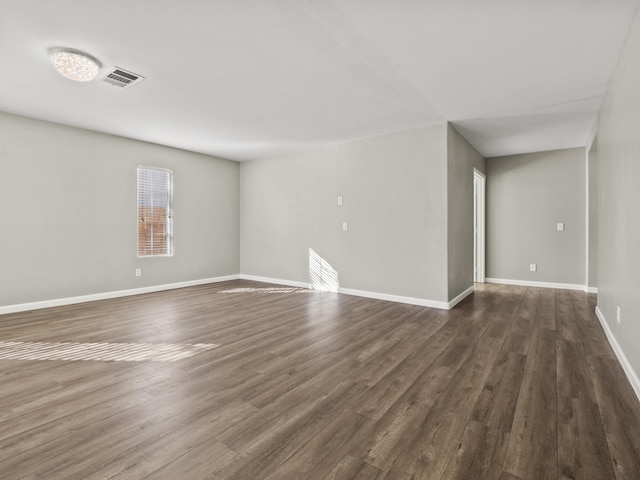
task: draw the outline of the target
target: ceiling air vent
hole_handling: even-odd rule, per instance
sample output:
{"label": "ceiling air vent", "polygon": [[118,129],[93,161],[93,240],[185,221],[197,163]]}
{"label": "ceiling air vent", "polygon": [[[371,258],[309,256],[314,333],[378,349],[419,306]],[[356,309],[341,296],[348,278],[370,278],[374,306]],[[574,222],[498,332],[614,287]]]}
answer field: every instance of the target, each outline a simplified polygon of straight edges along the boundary
{"label": "ceiling air vent", "polygon": [[105,82],[119,87],[126,88],[130,87],[144,80],[144,77],[134,73],[130,72],[118,67],[114,67],[102,78]]}

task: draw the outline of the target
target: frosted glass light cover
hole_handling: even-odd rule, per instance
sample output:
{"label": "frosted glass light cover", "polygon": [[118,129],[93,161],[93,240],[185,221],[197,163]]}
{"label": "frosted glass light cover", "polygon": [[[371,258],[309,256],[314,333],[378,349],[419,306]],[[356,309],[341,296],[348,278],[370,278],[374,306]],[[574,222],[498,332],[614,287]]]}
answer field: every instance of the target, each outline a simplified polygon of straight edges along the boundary
{"label": "frosted glass light cover", "polygon": [[97,61],[88,55],[81,52],[77,52],[65,50],[55,51],[50,54],[50,60],[56,70],[63,76],[71,80],[78,81],[91,81],[97,76],[100,66]]}

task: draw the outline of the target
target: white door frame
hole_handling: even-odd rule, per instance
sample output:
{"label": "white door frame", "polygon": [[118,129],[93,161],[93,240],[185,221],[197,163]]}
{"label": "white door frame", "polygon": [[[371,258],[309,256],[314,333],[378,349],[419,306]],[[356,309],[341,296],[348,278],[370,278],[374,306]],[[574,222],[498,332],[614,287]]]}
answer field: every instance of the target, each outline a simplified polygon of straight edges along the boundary
{"label": "white door frame", "polygon": [[484,174],[478,170],[474,168],[474,282],[479,283],[484,283],[485,279],[485,220],[486,214],[485,210],[486,206],[486,178]]}

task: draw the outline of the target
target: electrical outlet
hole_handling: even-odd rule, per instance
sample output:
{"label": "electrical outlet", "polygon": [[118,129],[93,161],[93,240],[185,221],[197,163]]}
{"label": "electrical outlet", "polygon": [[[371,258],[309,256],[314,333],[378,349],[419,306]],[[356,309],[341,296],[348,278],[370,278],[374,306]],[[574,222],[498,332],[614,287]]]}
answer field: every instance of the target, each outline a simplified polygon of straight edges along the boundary
{"label": "electrical outlet", "polygon": [[565,227],[564,223],[557,223],[557,231],[564,231],[564,227]]}
{"label": "electrical outlet", "polygon": [[617,306],[616,311],[616,319],[618,324],[622,323],[621,322],[621,310],[620,306]]}
{"label": "electrical outlet", "polygon": [[537,270],[537,264],[530,264],[529,269],[530,267],[530,272],[536,272]]}
{"label": "electrical outlet", "polygon": [[343,222],[342,227],[343,231],[347,231],[348,229],[348,224],[347,222]]}
{"label": "electrical outlet", "polygon": [[141,269],[139,268],[138,267],[135,271],[135,275],[136,277],[140,277],[141,275]]}
{"label": "electrical outlet", "polygon": [[337,205],[341,206],[342,204],[343,206],[343,198],[342,196],[338,196],[337,199]]}

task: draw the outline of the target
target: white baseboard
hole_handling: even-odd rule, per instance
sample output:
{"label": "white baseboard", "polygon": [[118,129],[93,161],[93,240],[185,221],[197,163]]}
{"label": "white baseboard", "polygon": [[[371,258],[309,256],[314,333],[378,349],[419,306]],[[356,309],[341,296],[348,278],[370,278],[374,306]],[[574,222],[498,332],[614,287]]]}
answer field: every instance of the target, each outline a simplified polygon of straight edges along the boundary
{"label": "white baseboard", "polygon": [[402,303],[428,307],[442,309],[449,309],[449,302],[436,301],[432,300],[389,294],[351,289],[343,288],[339,288],[338,292],[342,294],[350,295],[368,298]]}
{"label": "white baseboard", "polygon": [[[449,302],[436,301],[412,297],[402,296],[354,289],[338,288],[338,293],[362,297],[415,305],[428,307],[448,310],[452,308],[473,292],[473,285]],[[238,277],[245,280],[257,281],[265,283],[275,284],[303,288],[311,288],[310,283],[250,275],[242,274]]]}
{"label": "white baseboard", "polygon": [[272,284],[283,285],[294,287],[303,288],[310,288],[310,284],[302,282],[287,280],[258,276],[252,275],[240,274],[237,278],[241,279]]}
{"label": "white baseboard", "polygon": [[[391,301],[443,309],[449,308],[447,302],[440,302],[409,297],[400,296],[381,293],[358,290],[352,289],[338,288],[338,293],[368,298]],[[273,284],[304,288],[311,288],[311,284],[302,282],[251,275],[241,274],[240,277],[241,279]]]}
{"label": "white baseboard", "polygon": [[217,277],[159,285],[116,291],[72,297],[4,306],[0,306],[0,314],[14,313],[45,308],[75,304],[98,300],[108,299],[162,291],[187,287],[233,280],[240,278],[239,275],[231,275],[227,276]]}
{"label": "white baseboard", "polygon": [[450,309],[454,307],[468,296],[474,292],[474,287],[473,285],[461,293],[452,300],[448,302],[448,306],[449,305],[448,309]]}
{"label": "white baseboard", "polygon": [[639,401],[640,399],[640,379],[634,370],[616,339],[600,308],[596,305],[595,312],[604,330],[608,340],[614,351],[629,381]]}
{"label": "white baseboard", "polygon": [[[4,306],[0,306],[0,314],[14,313],[26,311],[80,303],[156,292],[174,289],[239,279],[302,288],[310,288],[310,283],[242,274],[232,275],[159,285],[116,291],[71,297]],[[415,305],[448,310],[454,307],[474,291],[473,285],[452,300],[447,302],[359,290],[339,288],[338,293]]]}
{"label": "white baseboard", "polygon": [[447,310],[451,309],[474,291],[474,287],[472,286],[466,290],[449,302],[438,301],[418,298],[387,294],[375,292],[357,290],[351,289],[339,288],[339,293],[369,298],[409,304]]}
{"label": "white baseboard", "polygon": [[[557,289],[575,290],[588,292],[591,287],[587,287],[586,285],[576,284],[557,283],[547,282],[530,281],[509,279],[491,278],[485,278],[486,283],[500,284],[535,287]],[[592,293],[597,293],[597,288],[596,290]]]}
{"label": "white baseboard", "polygon": [[592,287],[586,286],[585,289],[586,292],[589,293],[593,293],[597,294],[598,292],[598,288],[596,287]]}

